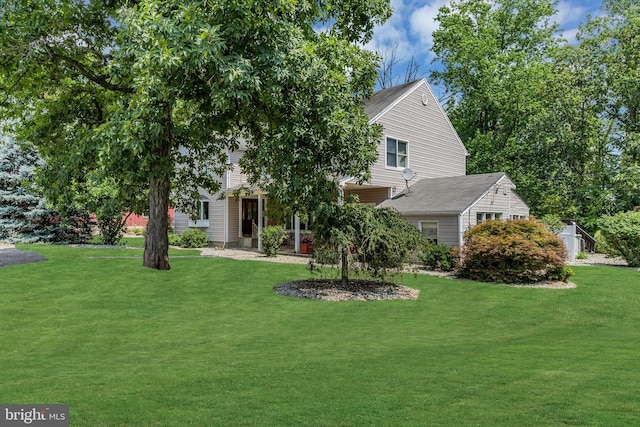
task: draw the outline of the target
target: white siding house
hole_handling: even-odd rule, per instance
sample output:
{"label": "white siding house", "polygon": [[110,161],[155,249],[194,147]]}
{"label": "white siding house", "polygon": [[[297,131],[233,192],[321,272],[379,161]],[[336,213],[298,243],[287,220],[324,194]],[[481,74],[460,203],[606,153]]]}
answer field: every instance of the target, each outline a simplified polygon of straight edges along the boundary
{"label": "white siding house", "polygon": [[[450,245],[460,245],[463,231],[485,218],[529,217],[529,208],[516,194],[513,182],[503,173],[466,176],[466,158],[468,153],[440,104],[425,79],[415,81],[379,91],[363,103],[372,124],[377,123],[383,126],[383,135],[377,146],[378,158],[371,170],[371,179],[360,186],[347,177],[341,183],[345,195],[353,194],[358,196],[360,202],[376,206],[391,206],[399,210],[408,221],[420,229],[425,236]],[[175,230],[179,233],[190,227],[200,227],[206,231],[212,244],[220,246],[260,246],[259,230],[268,223],[264,215],[265,195],[256,189],[249,195],[236,195],[233,191],[246,183],[246,177],[239,172],[238,162],[243,153],[241,149],[229,154],[229,162],[233,165],[220,180],[223,186],[219,195],[202,194],[203,200],[207,200],[208,212],[202,215],[201,221],[192,222],[185,214],[175,211]],[[402,171],[411,170],[412,179],[408,180]],[[442,203],[436,201],[436,195],[441,195]],[[296,251],[299,242],[296,236]]]}

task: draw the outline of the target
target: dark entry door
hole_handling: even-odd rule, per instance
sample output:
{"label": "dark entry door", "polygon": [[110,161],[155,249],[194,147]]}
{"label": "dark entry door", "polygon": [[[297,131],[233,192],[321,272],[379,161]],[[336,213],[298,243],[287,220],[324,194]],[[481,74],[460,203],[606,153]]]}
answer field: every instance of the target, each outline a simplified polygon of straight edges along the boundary
{"label": "dark entry door", "polygon": [[258,199],[242,199],[242,232],[243,236],[251,236],[253,230],[252,225],[253,223],[258,224]]}

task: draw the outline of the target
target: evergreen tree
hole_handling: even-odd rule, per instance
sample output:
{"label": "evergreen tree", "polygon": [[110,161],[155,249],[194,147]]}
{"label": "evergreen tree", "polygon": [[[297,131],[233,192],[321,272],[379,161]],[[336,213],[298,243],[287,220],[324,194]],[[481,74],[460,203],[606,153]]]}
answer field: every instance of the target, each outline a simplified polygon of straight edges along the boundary
{"label": "evergreen tree", "polygon": [[20,144],[10,138],[0,135],[0,241],[12,243],[67,242],[74,242],[81,241],[88,233],[88,227],[78,226],[87,223],[74,215],[72,225],[65,221],[55,212],[47,208],[45,198],[39,195],[33,183],[35,170],[41,162],[35,150],[27,144]]}

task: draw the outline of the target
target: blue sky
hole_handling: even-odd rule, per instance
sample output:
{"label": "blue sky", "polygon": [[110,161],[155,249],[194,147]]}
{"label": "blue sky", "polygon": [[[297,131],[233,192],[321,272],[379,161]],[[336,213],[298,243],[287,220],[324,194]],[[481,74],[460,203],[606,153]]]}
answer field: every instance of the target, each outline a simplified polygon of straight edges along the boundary
{"label": "blue sky", "polygon": [[[431,51],[432,43],[432,32],[437,29],[437,24],[434,20],[440,7],[451,2],[450,0],[390,0],[395,13],[384,26],[377,28],[372,41],[368,44],[366,48],[380,52],[390,51],[397,45],[397,58],[408,61],[413,54],[421,67],[420,70],[424,77],[428,77],[429,71],[438,64],[432,64],[433,55]],[[600,14],[601,0],[560,0],[557,6],[558,12],[555,17],[564,38],[570,42],[574,42],[579,25],[585,22],[589,13],[593,16]],[[404,74],[403,64],[399,64],[396,74]]]}

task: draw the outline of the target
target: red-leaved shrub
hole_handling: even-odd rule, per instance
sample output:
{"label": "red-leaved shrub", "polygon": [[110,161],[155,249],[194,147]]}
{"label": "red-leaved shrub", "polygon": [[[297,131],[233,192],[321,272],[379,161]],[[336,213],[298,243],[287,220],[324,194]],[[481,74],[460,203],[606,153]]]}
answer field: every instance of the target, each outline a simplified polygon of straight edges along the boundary
{"label": "red-leaved shrub", "polygon": [[544,224],[536,220],[512,220],[510,221],[487,221],[472,228],[465,234],[465,245],[461,255],[462,261],[458,272],[459,276],[475,280],[502,283],[531,283],[547,280],[566,280],[569,274],[565,269],[564,264],[567,254],[565,246],[561,239],[547,230]]}

